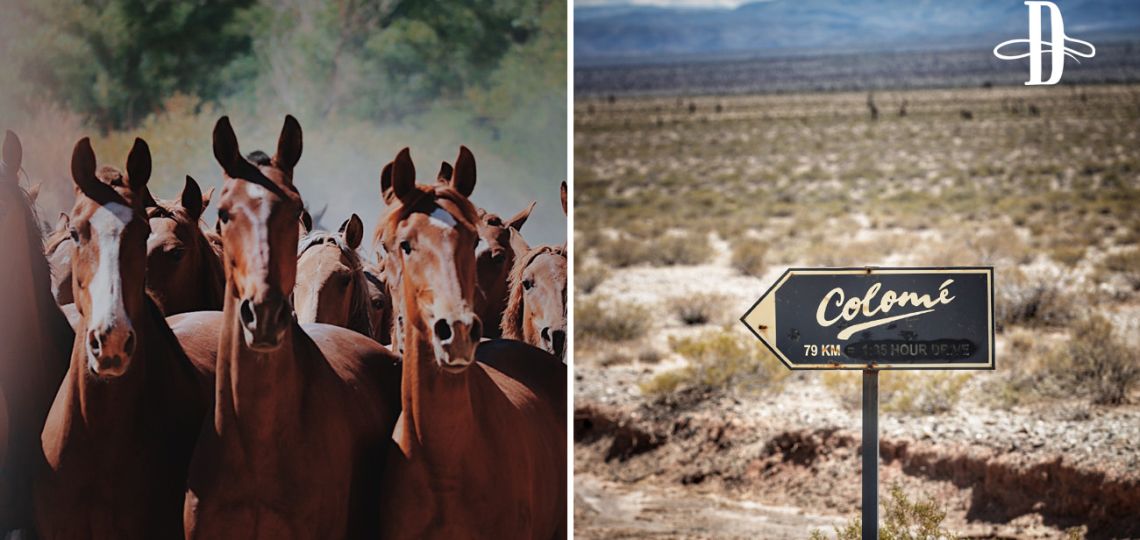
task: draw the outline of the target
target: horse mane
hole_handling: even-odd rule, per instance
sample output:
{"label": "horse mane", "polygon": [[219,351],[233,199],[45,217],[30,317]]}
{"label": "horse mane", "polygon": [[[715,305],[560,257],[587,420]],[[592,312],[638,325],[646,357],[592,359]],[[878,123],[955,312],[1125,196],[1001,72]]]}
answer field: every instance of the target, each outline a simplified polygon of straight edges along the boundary
{"label": "horse mane", "polygon": [[348,327],[353,330],[368,336],[372,336],[372,320],[370,310],[370,298],[368,294],[367,281],[363,260],[359,253],[348,245],[341,234],[324,231],[313,231],[303,236],[298,245],[298,259],[312,247],[324,244],[331,240],[338,248],[343,256],[347,259],[352,275],[354,293],[351,299]]}
{"label": "horse mane", "polygon": [[507,306],[504,311],[500,327],[503,339],[524,340],[523,331],[524,298],[522,283],[522,275],[525,270],[538,256],[547,253],[567,258],[567,252],[564,246],[541,245],[533,248],[521,257],[517,257],[508,278],[509,288],[509,294]]}

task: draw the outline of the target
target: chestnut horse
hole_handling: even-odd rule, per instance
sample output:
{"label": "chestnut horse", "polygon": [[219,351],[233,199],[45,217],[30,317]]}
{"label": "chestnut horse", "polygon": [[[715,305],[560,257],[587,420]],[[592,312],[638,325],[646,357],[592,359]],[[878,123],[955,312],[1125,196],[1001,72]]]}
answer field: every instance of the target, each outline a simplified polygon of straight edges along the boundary
{"label": "chestnut horse", "polygon": [[151,232],[147,242],[147,290],[166,316],[194,311],[221,310],[224,290],[224,274],[219,256],[213,249],[200,224],[201,215],[209,203],[212,191],[204,196],[197,182],[191,176],[186,176],[184,188],[178,200],[168,201],[153,199],[147,205],[146,210]]}
{"label": "chestnut horse", "polygon": [[383,260],[379,263],[364,263],[364,275],[366,282],[369,301],[369,306],[371,311],[370,318],[372,325],[371,335],[380,343],[386,345],[392,345],[393,325],[393,310],[392,299],[386,281]]}
{"label": "chestnut horse", "polygon": [[307,232],[299,242],[296,283],[293,294],[298,323],[323,323],[343,327],[374,338],[370,297],[362,259],[357,252],[363,237],[363,224],[358,215],[354,214],[344,222],[337,233],[322,231]]}
{"label": "chestnut horse", "polygon": [[69,222],[75,249],[72,259],[76,305],[81,316],[68,371],[43,429],[42,442],[47,465],[37,476],[35,487],[36,521],[42,538],[139,539],[183,537],[181,513],[187,467],[207,406],[198,373],[172,333],[162,313],[146,293],[148,220],[144,207],[146,183],[151,175],[151,155],[145,142],[137,138],[127,160],[126,175],[111,167],[96,168],[95,155],[86,137],[75,146],[71,168],[78,195]]}
{"label": "chestnut horse", "polygon": [[476,249],[476,264],[479,290],[483,293],[477,299],[477,313],[485,325],[484,336],[490,338],[500,337],[500,326],[503,313],[507,305],[508,291],[508,278],[518,255],[512,248],[510,241],[512,231],[520,231],[537,202],[532,202],[529,206],[505,222],[497,215],[480,209],[477,226],[479,239]]}
{"label": "chestnut horse", "polygon": [[0,254],[0,354],[0,389],[7,409],[8,425],[4,432],[5,452],[5,467],[0,470],[0,537],[14,530],[29,530],[33,528],[32,485],[34,473],[43,463],[40,436],[44,422],[68,365],[74,333],[53,298],[49,265],[43,251],[40,226],[28,194],[19,185],[23,148],[17,136],[9,130],[4,137],[0,159]]}
{"label": "chestnut horse", "polygon": [[[242,156],[228,117],[219,119],[213,133],[213,152],[224,173],[224,186],[218,203],[227,283],[223,312],[197,312],[178,316],[174,328],[188,353],[206,358],[216,355],[215,405],[212,420],[204,425],[193,456],[184,508],[187,538],[375,538],[378,526],[376,511],[382,488],[380,456],[384,454],[399,410],[399,374],[396,357],[367,336],[342,328],[323,324],[297,325],[288,300],[294,288],[297,269],[298,219],[303,203],[292,176],[302,150],[302,128],[292,116],[287,116],[274,157],[250,161]],[[213,347],[203,345],[212,335]]]}
{"label": "chestnut horse", "polygon": [[400,451],[389,453],[382,521],[385,538],[514,538],[547,540],[566,536],[566,368],[560,361],[540,350],[517,341],[495,340],[480,343],[481,323],[473,308],[477,290],[475,265],[478,213],[468,198],[475,185],[475,165],[472,153],[463,147],[449,182],[432,186],[416,185],[414,168],[407,149],[400,152],[390,167],[390,200],[399,202],[376,231],[387,253],[386,265],[398,265],[404,282],[398,287],[404,320],[403,409],[395,435]]}
{"label": "chestnut horse", "polygon": [[512,231],[511,240],[513,250],[520,254],[510,276],[510,293],[508,306],[502,320],[502,334],[504,338],[519,340],[540,348],[562,359],[565,355],[567,320],[567,254],[565,246],[552,246],[546,245],[530,248],[519,233]]}

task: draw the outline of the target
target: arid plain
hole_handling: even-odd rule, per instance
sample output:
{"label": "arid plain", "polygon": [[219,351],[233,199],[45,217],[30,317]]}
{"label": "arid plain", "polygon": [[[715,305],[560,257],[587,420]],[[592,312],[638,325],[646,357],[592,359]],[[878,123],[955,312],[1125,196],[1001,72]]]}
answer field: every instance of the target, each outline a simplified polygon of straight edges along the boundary
{"label": "arid plain", "polygon": [[736,320],[786,268],[801,266],[910,266],[993,265],[996,269],[997,370],[990,372],[889,372],[882,378],[882,496],[900,518],[971,538],[1132,537],[1140,535],[1140,383],[1140,86],[1097,85],[1044,88],[989,87],[949,90],[636,98],[595,94],[575,102],[575,421],[576,530],[579,537],[804,538],[815,528],[829,538],[855,518],[859,505],[859,373],[790,373]]}

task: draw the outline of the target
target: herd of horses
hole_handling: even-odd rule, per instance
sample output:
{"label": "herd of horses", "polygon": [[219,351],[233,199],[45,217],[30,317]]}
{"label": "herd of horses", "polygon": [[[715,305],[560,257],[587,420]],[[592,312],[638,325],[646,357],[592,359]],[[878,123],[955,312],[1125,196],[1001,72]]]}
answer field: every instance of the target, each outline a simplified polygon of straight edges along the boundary
{"label": "herd of horses", "polygon": [[535,205],[506,220],[478,208],[470,200],[477,179],[474,155],[466,148],[429,183],[419,183],[407,148],[382,168],[380,182],[385,211],[373,236],[378,261],[362,257],[363,223],[354,214],[335,232],[314,230],[292,173],[302,154],[302,126],[287,116],[274,154],[241,152],[229,119],[223,116],[213,129],[213,153],[223,173],[215,228],[205,227],[201,215],[213,197],[189,177],[178,199],[159,200],[146,188],[152,167],[148,144],[137,138],[123,169],[98,164],[88,139],[79,140],[70,159],[76,204],[44,239],[30,191],[20,185],[22,146],[13,132],[6,133],[0,170],[0,449],[0,535],[57,539],[268,538],[564,538],[567,534],[565,311],[567,252],[564,246],[529,246],[519,231]]}

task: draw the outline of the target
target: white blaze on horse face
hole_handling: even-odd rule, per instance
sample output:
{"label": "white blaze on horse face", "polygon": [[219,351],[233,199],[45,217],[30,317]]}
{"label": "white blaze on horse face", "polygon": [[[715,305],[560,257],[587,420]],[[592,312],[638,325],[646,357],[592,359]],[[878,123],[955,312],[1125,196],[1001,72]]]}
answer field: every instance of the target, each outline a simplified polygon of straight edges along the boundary
{"label": "white blaze on horse face", "polygon": [[131,329],[131,323],[127,315],[123,295],[120,254],[120,247],[123,235],[133,216],[132,209],[120,203],[110,203],[96,209],[89,222],[97,242],[99,253],[96,270],[89,287],[91,302],[91,312],[87,327],[107,329],[125,325],[125,329]]}
{"label": "white blaze on horse face", "polygon": [[491,247],[486,240],[479,236],[478,242],[476,246],[475,253],[476,258],[478,258]]}

